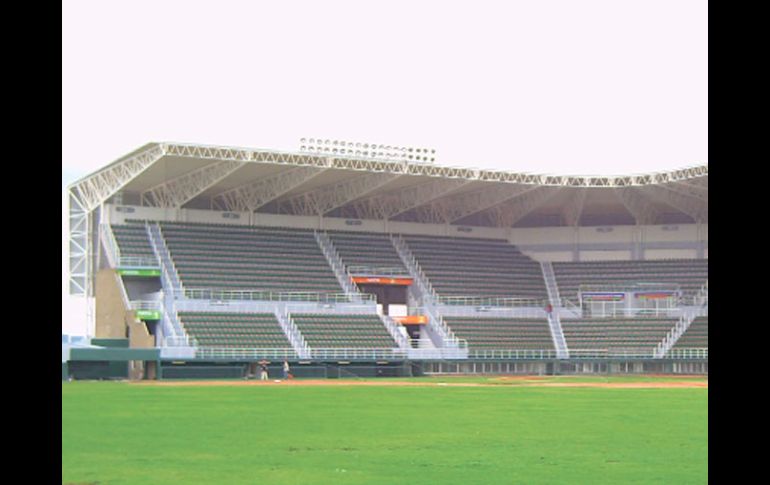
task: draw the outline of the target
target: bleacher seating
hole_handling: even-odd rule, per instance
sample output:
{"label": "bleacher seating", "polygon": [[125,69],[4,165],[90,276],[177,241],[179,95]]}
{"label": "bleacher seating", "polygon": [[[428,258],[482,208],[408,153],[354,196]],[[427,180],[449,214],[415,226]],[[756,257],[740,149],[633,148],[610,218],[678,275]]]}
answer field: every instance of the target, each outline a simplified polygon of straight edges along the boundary
{"label": "bleacher seating", "polygon": [[540,265],[522,253],[514,246],[503,240],[439,237],[404,235],[404,239],[437,293],[442,296],[477,296],[490,297],[547,299],[547,293]]}
{"label": "bleacher seating", "polygon": [[674,259],[669,260],[619,261],[563,262],[553,263],[553,267],[561,297],[569,299],[577,303],[579,287],[583,285],[619,285],[633,283],[653,283],[676,284],[680,285],[684,296],[693,296],[708,279],[708,259]]}
{"label": "bleacher seating", "polygon": [[357,266],[362,266],[378,268],[391,268],[401,270],[404,274],[408,274],[391,241],[389,235],[383,234],[335,231],[331,231],[327,233],[346,267]]}
{"label": "bleacher seating", "polygon": [[292,347],[282,330],[274,314],[270,313],[224,313],[202,312],[179,312],[178,316],[188,335],[193,336],[198,342],[201,347],[228,348],[255,348],[278,349],[291,349]]}
{"label": "bleacher seating", "polygon": [[111,226],[115,241],[119,249],[121,257],[126,258],[140,258],[154,260],[156,259],[143,223],[128,223],[126,224],[112,224]]}
{"label": "bleacher seating", "polygon": [[307,344],[312,348],[383,348],[390,349],[398,346],[386,329],[377,315],[368,314],[362,315],[348,314],[344,315],[316,314],[291,314],[292,319],[302,334]]}
{"label": "bleacher seating", "polygon": [[561,322],[564,335],[570,352],[584,350],[596,350],[642,352],[651,352],[673,327],[676,323],[677,319],[653,318],[610,318],[573,320],[561,318]]}
{"label": "bleacher seating", "polygon": [[469,350],[554,350],[554,347],[547,320],[532,318],[489,318],[467,317],[444,317],[444,321],[450,327],[457,337],[467,340]]}
{"label": "bleacher seating", "polygon": [[704,316],[695,318],[686,331],[679,338],[673,348],[708,348],[708,316]]}
{"label": "bleacher seating", "polygon": [[234,290],[253,290],[258,291],[339,293],[343,291],[325,257],[319,247],[312,231],[297,229],[161,222],[162,232],[183,285],[187,288],[210,288]]}

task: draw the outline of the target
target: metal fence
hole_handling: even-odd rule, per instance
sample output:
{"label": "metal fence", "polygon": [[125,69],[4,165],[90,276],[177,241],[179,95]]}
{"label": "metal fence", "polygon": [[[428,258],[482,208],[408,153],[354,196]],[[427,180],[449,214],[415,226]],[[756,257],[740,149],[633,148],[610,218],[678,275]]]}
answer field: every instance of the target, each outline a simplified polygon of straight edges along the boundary
{"label": "metal fence", "polygon": [[374,266],[352,265],[347,267],[347,271],[350,275],[357,276],[377,276],[400,277],[411,277],[410,273],[404,267],[388,267]]}
{"label": "metal fence", "polygon": [[548,300],[544,299],[520,298],[485,297],[479,296],[438,296],[436,303],[445,305],[449,305],[481,307],[506,307],[510,308],[525,307],[536,307],[543,308],[548,304]]}
{"label": "metal fence", "polygon": [[[297,292],[278,292],[262,290],[230,290],[208,289],[193,289],[187,288],[176,293],[177,298],[202,299],[215,301],[220,300],[225,301],[229,300],[266,301],[293,301],[327,303],[346,303],[351,302],[351,297],[344,293]],[[361,299],[365,302],[377,303],[375,295],[367,294],[362,294]]]}

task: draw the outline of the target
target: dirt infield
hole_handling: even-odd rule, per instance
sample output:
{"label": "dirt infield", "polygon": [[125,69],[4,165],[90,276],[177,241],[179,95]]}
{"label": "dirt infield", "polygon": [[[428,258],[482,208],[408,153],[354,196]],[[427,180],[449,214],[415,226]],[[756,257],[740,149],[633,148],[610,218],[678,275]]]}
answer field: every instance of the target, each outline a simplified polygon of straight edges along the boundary
{"label": "dirt infield", "polygon": [[708,388],[708,381],[688,380],[645,382],[548,382],[549,377],[529,376],[508,376],[494,379],[499,382],[482,383],[462,382],[439,382],[391,381],[386,379],[370,380],[305,379],[289,380],[270,380],[266,381],[252,380],[201,380],[179,381],[136,381],[131,383],[137,385],[164,386],[178,387],[185,386],[220,387],[245,386],[345,386],[402,387],[496,387],[500,388],[517,387],[561,387],[584,388],[628,388],[639,389],[686,388]]}

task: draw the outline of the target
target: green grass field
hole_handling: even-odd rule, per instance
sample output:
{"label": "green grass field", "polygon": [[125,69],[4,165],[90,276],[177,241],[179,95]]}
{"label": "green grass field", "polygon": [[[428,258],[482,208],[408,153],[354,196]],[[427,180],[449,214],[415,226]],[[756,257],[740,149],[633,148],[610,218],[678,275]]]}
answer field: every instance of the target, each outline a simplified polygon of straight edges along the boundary
{"label": "green grass field", "polygon": [[[62,483],[105,484],[498,484],[706,484],[708,477],[708,389],[539,388],[505,384],[486,387],[303,387],[299,386],[165,387],[113,382],[62,382]],[[557,378],[553,379],[586,382],[638,382],[641,378]],[[495,379],[463,378],[444,382],[501,383]]]}

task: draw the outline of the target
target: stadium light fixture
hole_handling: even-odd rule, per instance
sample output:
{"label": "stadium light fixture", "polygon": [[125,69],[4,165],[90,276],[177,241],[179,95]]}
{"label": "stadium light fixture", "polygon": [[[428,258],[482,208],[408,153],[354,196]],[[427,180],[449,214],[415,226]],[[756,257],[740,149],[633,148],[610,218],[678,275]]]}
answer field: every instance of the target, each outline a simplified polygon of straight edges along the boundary
{"label": "stadium light fixture", "polygon": [[316,138],[304,138],[300,138],[300,152],[346,157],[363,158],[375,160],[394,161],[406,161],[412,163],[431,164],[436,162],[436,149],[397,146],[365,142],[356,142]]}

